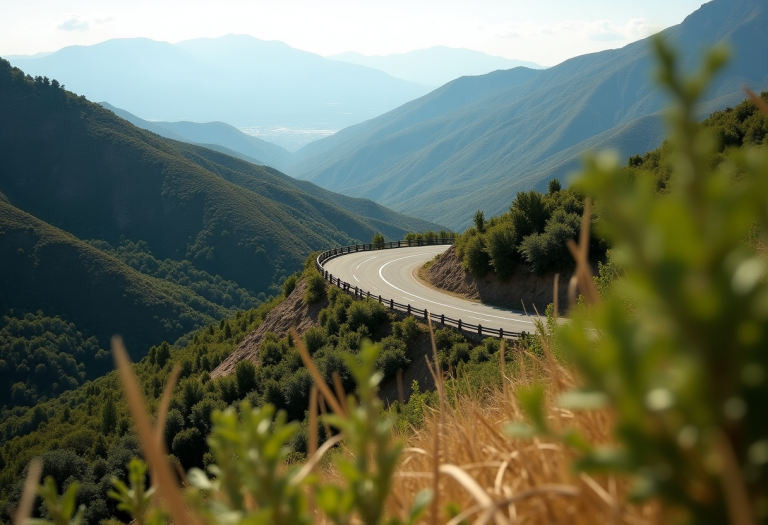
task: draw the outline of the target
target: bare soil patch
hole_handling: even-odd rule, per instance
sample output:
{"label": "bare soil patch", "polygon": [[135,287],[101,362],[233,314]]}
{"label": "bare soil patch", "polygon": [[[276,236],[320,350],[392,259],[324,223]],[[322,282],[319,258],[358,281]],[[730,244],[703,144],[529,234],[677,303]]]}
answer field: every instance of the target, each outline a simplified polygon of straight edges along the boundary
{"label": "bare soil patch", "polygon": [[271,332],[281,337],[286,336],[291,328],[295,328],[300,335],[307,331],[311,326],[316,326],[319,312],[328,305],[327,297],[315,304],[307,305],[303,300],[306,289],[306,282],[303,278],[297,284],[292,293],[278,306],[270,312],[258,328],[246,336],[235,351],[226,358],[211,374],[212,379],[226,376],[234,372],[235,368],[240,361],[247,359],[258,365],[260,361],[259,356],[259,349],[266,333]]}

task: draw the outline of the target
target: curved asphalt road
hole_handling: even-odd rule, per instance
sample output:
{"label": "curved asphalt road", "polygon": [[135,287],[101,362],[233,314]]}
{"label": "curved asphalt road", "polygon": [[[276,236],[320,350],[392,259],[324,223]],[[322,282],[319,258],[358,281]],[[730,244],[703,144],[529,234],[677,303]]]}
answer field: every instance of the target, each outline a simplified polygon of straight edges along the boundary
{"label": "curved asphalt road", "polygon": [[532,318],[523,313],[487,305],[459,298],[439,292],[420,283],[412,275],[413,270],[448,249],[449,246],[437,245],[433,246],[413,247],[349,253],[326,261],[323,266],[330,274],[373,294],[421,309],[427,309],[432,313],[456,319],[475,325],[480,324],[485,328],[506,330],[516,332],[531,332],[535,330]]}

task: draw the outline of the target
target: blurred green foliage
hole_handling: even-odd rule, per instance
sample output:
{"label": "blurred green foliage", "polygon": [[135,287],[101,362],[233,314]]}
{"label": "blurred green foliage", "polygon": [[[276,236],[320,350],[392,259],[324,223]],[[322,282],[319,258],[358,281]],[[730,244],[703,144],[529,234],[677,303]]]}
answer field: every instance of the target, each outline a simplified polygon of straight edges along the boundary
{"label": "blurred green foliage", "polygon": [[660,82],[676,102],[669,114],[670,138],[660,151],[631,160],[627,171],[610,154],[591,158],[577,186],[601,202],[603,219],[596,225],[611,245],[611,262],[598,280],[603,301],[573,310],[571,320],[555,330],[557,344],[583,373],[584,389],[561,400],[573,409],[607,405],[615,415],[616,448],[592,446],[568,430],[553,429],[540,417],[542,401],[535,390],[521,400],[535,430],[563,438],[583,453],[576,467],[624,473],[634,481],[632,496],[639,500],[658,498],[662,502],[663,522],[700,524],[768,522],[768,423],[763,410],[768,394],[768,289],[765,259],[750,240],[749,232],[760,238],[768,229],[768,152],[763,144],[766,119],[749,100],[700,124],[695,119],[696,106],[709,82],[726,61],[726,53],[719,48],[708,53],[697,76],[683,75],[676,53],[658,39],[656,43]]}

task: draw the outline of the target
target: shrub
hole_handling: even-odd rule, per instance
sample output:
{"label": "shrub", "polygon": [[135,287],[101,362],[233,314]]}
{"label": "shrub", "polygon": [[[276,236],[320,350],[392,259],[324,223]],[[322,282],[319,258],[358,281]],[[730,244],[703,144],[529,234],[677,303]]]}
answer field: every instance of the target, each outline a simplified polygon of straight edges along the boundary
{"label": "shrub", "polygon": [[384,234],[378,233],[373,236],[372,241],[371,241],[375,249],[380,249],[384,248],[385,240]]}
{"label": "shrub", "polygon": [[280,386],[285,402],[285,408],[288,414],[289,419],[294,420],[302,420],[308,405],[309,393],[312,383],[312,377],[306,368],[302,368],[282,380]]}
{"label": "shrub", "polygon": [[303,337],[307,349],[311,355],[324,346],[326,342],[326,333],[322,328],[310,327],[305,333]]}
{"label": "shrub", "polygon": [[577,215],[558,210],[549,220],[543,233],[530,235],[524,239],[520,246],[520,252],[535,272],[542,273],[551,270],[559,270],[573,266],[573,259],[567,247],[568,240],[576,239],[581,228],[581,218]]}
{"label": "shrub", "polygon": [[362,326],[366,326],[371,334],[378,327],[380,323],[386,319],[387,315],[386,309],[383,305],[372,299],[365,299],[353,302],[347,310],[347,320],[350,330],[355,331]]}
{"label": "shrub", "polygon": [[416,338],[420,332],[419,327],[414,317],[410,316],[406,316],[402,321],[394,322],[392,326],[394,336],[404,341],[409,342]]}
{"label": "shrub", "polygon": [[238,394],[242,398],[256,387],[256,370],[255,366],[250,360],[245,359],[236,364],[235,374],[237,386]]}
{"label": "shrub", "polygon": [[465,342],[460,343],[455,343],[451,349],[449,362],[451,366],[455,368],[460,362],[464,362],[469,361],[471,353],[471,348],[469,344]]}
{"label": "shrub", "polygon": [[447,350],[453,347],[454,344],[458,343],[465,342],[465,338],[456,330],[450,327],[446,327],[441,329],[436,330],[434,334],[435,342],[438,350]]}
{"label": "shrub", "polygon": [[491,359],[491,355],[488,350],[487,346],[478,346],[471,351],[470,360],[474,363],[480,363],[488,361]]}
{"label": "shrub", "polygon": [[260,356],[261,364],[264,366],[276,365],[282,360],[286,350],[280,342],[276,340],[268,340],[265,338],[260,347]]}
{"label": "shrub", "polygon": [[474,276],[480,278],[485,276],[490,269],[490,258],[486,249],[485,237],[479,234],[468,238],[463,249],[463,255],[462,266]]}
{"label": "shrub", "polygon": [[385,379],[387,379],[395,376],[398,370],[404,370],[410,364],[410,360],[407,355],[406,343],[400,339],[390,336],[383,339],[380,343],[381,349],[377,363],[377,368],[383,372]]}
{"label": "shrub", "polygon": [[486,244],[491,266],[492,266],[497,277],[501,280],[507,280],[513,273],[519,259],[520,255],[516,248],[519,240],[512,223],[505,221],[496,225],[489,230],[486,236]]}
{"label": "shrub", "polygon": [[325,295],[325,282],[323,276],[316,270],[313,268],[305,271],[305,277],[307,284],[307,286],[304,297],[304,302],[307,304],[313,304],[319,302]]}
{"label": "shrub", "polygon": [[282,292],[284,297],[288,297],[292,293],[296,286],[300,277],[300,273],[294,273],[286,278],[282,285]]}

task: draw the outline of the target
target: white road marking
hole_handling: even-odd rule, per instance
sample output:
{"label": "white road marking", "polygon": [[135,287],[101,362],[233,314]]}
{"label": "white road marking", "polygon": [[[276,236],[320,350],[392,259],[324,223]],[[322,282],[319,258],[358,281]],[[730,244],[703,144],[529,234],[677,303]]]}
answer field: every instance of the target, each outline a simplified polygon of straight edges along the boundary
{"label": "white road marking", "polygon": [[469,318],[478,320],[488,322],[492,322],[491,320],[479,318],[471,316],[468,316]]}
{"label": "white road marking", "polygon": [[[476,312],[434,301],[418,296],[395,286],[384,278],[382,272],[385,267],[393,262],[414,257],[422,256],[424,254],[419,254],[415,255],[407,256],[392,260],[382,265],[379,270],[379,276],[386,284],[402,293],[406,294],[420,300],[447,308],[468,313],[478,313]],[[481,314],[498,319],[515,322],[529,324],[535,324],[532,322],[506,317],[497,316],[488,314]],[[433,252],[437,254],[442,252]]]}
{"label": "white road marking", "polygon": [[357,279],[356,275],[353,274],[353,278],[358,282],[360,282],[358,278]]}
{"label": "white road marking", "polygon": [[366,259],[357,265],[355,269],[359,269],[360,266],[366,262],[376,258],[376,256],[374,256],[367,259]]}

